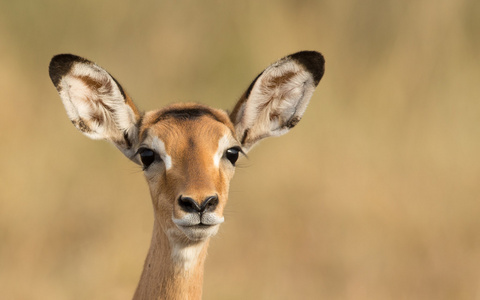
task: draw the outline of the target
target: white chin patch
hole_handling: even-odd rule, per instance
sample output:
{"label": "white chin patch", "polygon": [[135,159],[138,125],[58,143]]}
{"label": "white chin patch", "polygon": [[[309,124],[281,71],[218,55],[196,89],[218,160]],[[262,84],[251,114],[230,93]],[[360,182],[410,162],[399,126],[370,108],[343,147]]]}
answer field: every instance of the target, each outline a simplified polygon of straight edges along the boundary
{"label": "white chin patch", "polygon": [[178,228],[169,229],[167,233],[172,248],[171,257],[175,265],[183,272],[187,272],[193,268],[196,264],[199,256],[205,244],[204,242],[209,238],[215,235],[218,231],[220,225],[208,226],[177,226]]}
{"label": "white chin patch", "polygon": [[171,256],[172,260],[176,266],[178,268],[182,271],[187,272],[193,268],[197,262],[199,256],[203,248],[204,243],[200,242],[194,243],[184,243],[180,242],[174,237],[179,235],[177,231],[173,229],[168,230],[168,235],[172,249]]}

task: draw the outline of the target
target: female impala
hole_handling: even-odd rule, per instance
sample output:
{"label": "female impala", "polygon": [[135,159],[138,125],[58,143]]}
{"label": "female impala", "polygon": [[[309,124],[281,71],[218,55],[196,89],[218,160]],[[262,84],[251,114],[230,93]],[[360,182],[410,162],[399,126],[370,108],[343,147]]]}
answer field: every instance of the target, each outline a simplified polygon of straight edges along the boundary
{"label": "female impala", "polygon": [[105,139],[111,142],[130,159],[142,167],[150,189],[154,212],[154,225],[151,243],[134,299],[200,299],[202,292],[203,270],[209,239],[217,233],[220,224],[224,222],[223,211],[227,201],[229,183],[234,173],[234,166],[240,154],[246,153],[263,138],[285,134],[300,121],[315,88],[324,74],[324,58],[319,52],[304,51],[287,56],[268,67],[253,81],[229,115],[224,111],[197,104],[175,104],[159,110],[140,113],[123,88],[108,72],[86,59],[68,54],[57,55],[50,61],[49,74],[63,102],[68,116],[76,128],[92,139]]}

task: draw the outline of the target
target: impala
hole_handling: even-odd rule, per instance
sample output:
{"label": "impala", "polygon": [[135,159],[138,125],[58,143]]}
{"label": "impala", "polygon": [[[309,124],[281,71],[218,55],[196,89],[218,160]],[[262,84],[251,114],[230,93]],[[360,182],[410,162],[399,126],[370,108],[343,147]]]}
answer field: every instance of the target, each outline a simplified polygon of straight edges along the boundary
{"label": "impala", "polygon": [[128,158],[142,167],[149,187],[154,211],[154,225],[151,243],[134,299],[200,299],[202,294],[203,272],[209,239],[215,235],[224,220],[223,213],[227,200],[230,180],[234,174],[235,164],[240,155],[244,155],[263,138],[283,135],[299,122],[315,89],[324,73],[324,58],[319,52],[303,51],[285,57],[272,64],[256,77],[234,107],[230,113],[199,104],[173,104],[158,110],[141,113],[119,82],[105,70],[89,60],[70,54],[61,54],[53,57],[49,66],[50,77],[62,100],[68,116],[75,127],[88,137],[110,141]]}

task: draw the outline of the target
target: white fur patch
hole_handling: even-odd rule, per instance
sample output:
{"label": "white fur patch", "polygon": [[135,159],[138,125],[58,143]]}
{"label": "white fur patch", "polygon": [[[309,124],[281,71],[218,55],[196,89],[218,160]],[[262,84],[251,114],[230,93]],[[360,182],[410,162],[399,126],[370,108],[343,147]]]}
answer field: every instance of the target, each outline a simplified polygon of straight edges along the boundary
{"label": "white fur patch", "polygon": [[172,221],[178,226],[192,226],[197,225],[201,223],[200,215],[196,213],[189,213],[180,218],[178,218],[172,217]]}
{"label": "white fur patch", "polygon": [[165,147],[165,143],[157,137],[153,137],[151,144],[151,148],[157,152],[159,154],[165,165],[166,170],[170,170],[172,167],[172,160],[171,158],[166,151]]}
{"label": "white fur patch", "polygon": [[202,216],[201,220],[203,224],[210,225],[218,225],[224,222],[225,220],[225,219],[222,215],[222,217],[217,216],[214,212],[206,212],[208,213],[203,213]]}
{"label": "white fur patch", "polygon": [[176,266],[180,268],[181,271],[187,272],[193,268],[197,262],[199,256],[205,244],[201,242],[199,243],[195,243],[190,245],[186,245],[175,240],[173,237],[176,234],[172,234],[170,231],[168,235],[171,247],[171,256],[172,260]]}
{"label": "white fur patch", "polygon": [[173,248],[172,254],[172,258],[177,264],[182,266],[185,271],[192,269],[195,265],[202,249],[203,249],[203,243],[201,243],[186,247],[178,246],[178,242]]}
{"label": "white fur patch", "polygon": [[223,157],[224,153],[230,145],[230,139],[228,134],[225,134],[219,141],[217,150],[214,155],[213,160],[214,164],[216,168],[219,168],[221,158]]}

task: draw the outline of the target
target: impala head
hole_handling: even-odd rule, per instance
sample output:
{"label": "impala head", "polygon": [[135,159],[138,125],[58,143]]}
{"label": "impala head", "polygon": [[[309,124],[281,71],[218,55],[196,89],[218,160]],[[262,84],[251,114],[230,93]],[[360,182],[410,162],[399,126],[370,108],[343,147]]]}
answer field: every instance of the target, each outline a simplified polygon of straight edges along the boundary
{"label": "impala head", "polygon": [[249,151],[257,142],[266,137],[283,135],[297,124],[303,115],[313,92],[324,73],[324,59],[320,53],[305,50],[286,57],[269,66],[254,80],[235,106],[230,115],[224,111],[197,104],[177,104],[141,114],[123,88],[108,72],[88,60],[69,54],[58,55],[53,58],[49,68],[50,76],[65,106],[68,116],[77,129],[89,137],[95,139],[105,139],[111,142],[130,159],[142,167],[149,186],[154,209],[156,223],[173,242],[194,242],[206,240],[217,232],[219,225],[224,221],[223,212],[227,201],[229,185],[238,158]]}
{"label": "impala head", "polygon": [[234,127],[226,113],[222,111],[195,104],[184,104],[182,105],[173,105],[163,109],[146,113],[139,128],[139,137],[135,146],[135,152],[143,167],[149,186],[158,222],[171,238],[197,241],[206,239],[216,233],[220,224],[224,221],[223,212],[228,197],[228,184],[233,175],[235,163],[242,151],[240,142],[236,139]]}

